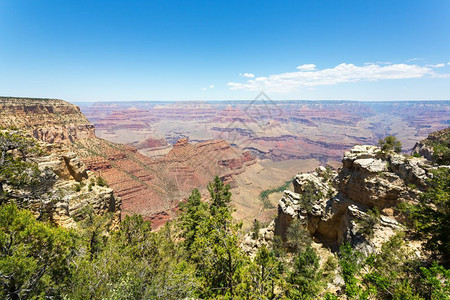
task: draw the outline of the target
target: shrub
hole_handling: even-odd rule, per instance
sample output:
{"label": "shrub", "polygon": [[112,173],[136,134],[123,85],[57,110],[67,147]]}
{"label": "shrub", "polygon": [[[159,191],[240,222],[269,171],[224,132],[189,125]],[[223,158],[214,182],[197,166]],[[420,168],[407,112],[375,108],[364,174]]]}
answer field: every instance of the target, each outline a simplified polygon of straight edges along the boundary
{"label": "shrub", "polygon": [[363,219],[358,221],[358,222],[361,227],[358,232],[368,237],[372,237],[374,232],[374,226],[379,223],[380,217],[380,211],[376,208],[372,208],[374,209],[370,209],[367,211],[367,215],[368,216]]}
{"label": "shrub", "polygon": [[98,178],[97,176],[96,184],[99,186],[104,187],[108,187],[108,185],[106,181],[106,180],[99,176]]}
{"label": "shrub", "polygon": [[393,151],[397,153],[400,153],[402,150],[402,144],[395,136],[389,135],[384,138],[385,139],[380,139],[378,143],[382,151]]}

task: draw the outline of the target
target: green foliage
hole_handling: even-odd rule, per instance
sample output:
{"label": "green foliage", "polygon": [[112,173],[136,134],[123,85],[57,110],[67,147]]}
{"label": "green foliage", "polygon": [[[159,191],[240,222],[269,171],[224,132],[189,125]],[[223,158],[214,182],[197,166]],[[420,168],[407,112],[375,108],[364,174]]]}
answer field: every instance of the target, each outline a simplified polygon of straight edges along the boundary
{"label": "green foliage", "polygon": [[231,194],[229,185],[225,185],[220,178],[216,175],[213,182],[208,183],[208,190],[210,194],[211,200],[210,210],[213,215],[218,212],[224,208],[227,210],[227,206],[231,201]]}
{"label": "green foliage", "polygon": [[450,131],[447,127],[447,129],[439,132],[434,133],[433,137],[426,140],[425,141],[427,145],[433,148],[433,153],[432,160],[437,163],[441,165],[450,165]]}
{"label": "green foliage", "polygon": [[283,285],[283,280],[282,276],[283,272],[283,264],[278,260],[273,251],[271,251],[264,245],[259,248],[255,258],[252,262],[250,262],[244,267],[243,272],[244,273],[243,282],[239,287],[239,295],[241,298],[254,299],[273,299],[277,296],[275,288]]}
{"label": "green foliage", "polygon": [[287,246],[294,252],[304,251],[308,247],[311,245],[312,241],[311,237],[308,231],[305,227],[305,225],[302,221],[298,219],[294,219],[291,224],[287,230],[286,237],[287,241],[286,242]]}
{"label": "green foliage", "polygon": [[331,166],[328,165],[324,168],[326,169],[325,173],[322,174],[324,175],[322,175],[325,180],[327,181],[331,179],[331,177],[333,170]]}
{"label": "green foliage", "polygon": [[203,223],[205,219],[209,216],[206,203],[201,202],[201,195],[198,189],[194,189],[189,197],[186,202],[180,203],[180,214],[178,219],[181,232],[180,234],[183,239],[183,244],[188,254],[191,255],[193,249],[191,249],[192,245],[198,236],[200,232],[200,227]]}
{"label": "green foliage", "polygon": [[400,233],[390,238],[387,242],[384,243],[379,254],[372,254],[366,259],[364,267],[367,272],[362,275],[366,290],[374,294],[383,299],[388,298],[392,295],[402,296],[401,300],[407,295],[413,298],[417,296],[410,285],[416,268],[413,254],[405,248],[405,233]]}
{"label": "green foliage", "polygon": [[450,143],[448,142],[444,144],[436,144],[433,148],[433,161],[434,161],[439,164],[444,165],[449,165],[450,163]]}
{"label": "green foliage", "polygon": [[80,250],[74,261],[72,268],[72,278],[70,287],[66,295],[70,299],[177,299],[193,297],[195,290],[199,287],[194,275],[194,267],[183,260],[181,248],[177,247],[172,237],[172,230],[168,224],[156,233],[151,231],[150,223],[143,220],[142,216],[134,215],[126,217],[120,225],[119,230],[105,237],[94,256],[89,254],[92,232],[96,232],[99,223],[89,222],[93,226],[86,226],[81,236]]}
{"label": "green foliage", "polygon": [[287,280],[289,287],[286,291],[287,296],[291,299],[316,299],[320,289],[319,279],[321,275],[319,271],[319,259],[313,248],[311,246],[307,246],[305,250],[299,251],[294,260],[294,268],[289,274]]}
{"label": "green foliage", "polygon": [[441,256],[443,261],[446,266],[450,266],[450,222],[447,220],[450,220],[450,169],[446,168],[440,168],[432,171],[433,177],[428,183],[429,188],[420,196],[418,204],[403,204],[401,209],[409,218],[409,225],[419,233],[426,241],[426,248]]}
{"label": "green foliage", "polygon": [[30,212],[19,210],[14,204],[0,205],[0,296],[5,299],[19,299],[49,297],[56,297],[61,294],[68,282],[69,269],[68,264],[73,255],[74,245],[74,237],[71,232],[60,228],[56,228],[35,220]]}
{"label": "green foliage", "polygon": [[261,228],[261,226],[260,222],[256,219],[254,219],[252,229],[252,237],[255,241],[256,240],[259,238],[259,232]]}
{"label": "green foliage", "polygon": [[0,202],[1,204],[8,195],[7,191],[4,189],[6,185],[12,188],[29,188],[37,184],[38,184],[40,172],[36,164],[28,162],[25,159],[27,155],[34,154],[39,155],[41,151],[37,145],[35,139],[27,138],[19,134],[13,133],[6,131],[0,131]]}
{"label": "green foliage", "polygon": [[[319,258],[311,245],[311,238],[304,224],[297,220],[293,221],[287,232],[286,244],[276,235],[271,245],[260,245],[254,258],[250,259],[241,249],[242,233],[241,225],[232,220],[231,194],[228,187],[217,177],[208,186],[210,200],[203,202],[199,190],[193,190],[189,198],[180,205],[180,215],[176,222],[167,224],[156,232],[152,231],[151,224],[138,215],[126,216],[115,231],[111,231],[111,215],[97,216],[90,206],[86,208],[76,231],[53,227],[48,224],[35,220],[31,213],[17,209],[13,204],[0,206],[0,298],[8,299],[45,298],[68,299],[320,299],[338,299],[336,295],[321,292],[339,268],[345,283],[344,293],[347,299],[448,299],[450,272],[444,266],[429,262],[420,261],[406,247],[404,234],[398,234],[385,243],[378,254],[373,254],[365,258],[348,244],[341,245],[338,264],[332,255],[320,268]],[[448,198],[448,170],[437,170],[431,188],[424,193],[420,203],[443,214]],[[422,231],[431,220],[435,230],[445,230],[446,215],[434,215],[425,219],[413,219],[415,223]],[[368,211],[369,219],[379,219],[379,211]],[[258,232],[260,227],[259,222],[254,222],[253,233]],[[311,191],[306,191],[309,199],[319,196]],[[423,231],[424,236],[431,237],[434,232]],[[367,224],[374,223],[368,219]]]}
{"label": "green foliage", "polygon": [[103,187],[108,187],[108,185],[105,179],[99,176],[100,177],[97,177],[96,181],[96,185]]}
{"label": "green foliage", "polygon": [[218,297],[235,297],[242,279],[241,272],[247,261],[239,245],[239,234],[242,224],[235,224],[232,220],[232,210],[228,205],[231,201],[230,187],[222,182],[218,176],[213,181],[207,185],[211,200],[209,205],[202,202],[199,190],[194,190],[186,203],[182,204],[179,222],[182,229],[181,234],[188,259],[196,268],[196,275],[202,286],[198,291],[198,296],[207,298]]}
{"label": "green foliage", "polygon": [[308,212],[312,212],[312,206],[323,197],[323,194],[319,191],[318,190],[312,182],[308,182],[303,188],[303,192],[300,195],[300,206]]}
{"label": "green foliage", "polygon": [[259,197],[263,203],[263,207],[266,208],[273,208],[273,206],[270,202],[268,197],[271,194],[279,192],[283,192],[284,190],[288,189],[291,184],[293,179],[287,180],[284,184],[277,188],[269,189],[265,190],[260,193]]}
{"label": "green foliage", "polygon": [[380,139],[378,143],[382,151],[386,152],[387,151],[393,151],[397,153],[400,153],[402,149],[402,144],[395,136],[389,135],[384,138],[385,139]]}
{"label": "green foliage", "polygon": [[364,235],[369,238],[373,237],[374,230],[374,226],[380,222],[380,212],[375,206],[373,209],[369,209],[366,214],[366,216],[362,219],[357,221],[360,226],[360,228],[358,232]]}
{"label": "green foliage", "polygon": [[361,294],[361,290],[359,285],[359,281],[357,275],[361,268],[361,264],[362,254],[359,252],[352,249],[351,245],[346,243],[340,247],[339,256],[339,264],[341,268],[342,275],[345,283],[345,292],[348,298],[353,299],[357,297]]}
{"label": "green foliage", "polygon": [[341,248],[339,255],[340,259],[341,272],[345,282],[345,292],[348,299],[409,299],[413,300],[426,299],[448,299],[450,288],[450,271],[443,266],[434,263],[428,268],[421,266],[423,262],[417,259],[416,255],[405,245],[405,233],[398,233],[392,237],[382,245],[381,251],[377,254],[372,254],[364,259],[360,253],[351,248],[349,244],[344,244]]}
{"label": "green foliage", "polygon": [[423,284],[422,293],[427,299],[450,299],[450,270],[443,267],[434,262],[430,268],[421,267],[422,278],[421,283]]}

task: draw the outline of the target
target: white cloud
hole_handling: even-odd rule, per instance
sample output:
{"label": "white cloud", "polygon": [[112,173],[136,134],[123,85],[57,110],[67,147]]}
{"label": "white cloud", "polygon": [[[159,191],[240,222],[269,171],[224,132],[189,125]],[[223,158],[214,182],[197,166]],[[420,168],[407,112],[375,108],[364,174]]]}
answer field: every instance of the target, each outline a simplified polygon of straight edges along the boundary
{"label": "white cloud", "polygon": [[254,74],[250,73],[240,73],[240,77],[241,76],[248,78],[253,78],[256,76]]}
{"label": "white cloud", "polygon": [[445,63],[440,63],[432,65],[427,65],[427,67],[436,68],[441,68],[445,66]]}
{"label": "white cloud", "polygon": [[311,71],[315,70],[316,66],[315,64],[304,64],[296,67],[298,68],[297,69],[301,71]]}
{"label": "white cloud", "polygon": [[200,90],[206,91],[208,89],[204,87],[205,88],[203,88]]}
{"label": "white cloud", "polygon": [[211,89],[214,88],[214,85],[209,85],[210,90]]}
{"label": "white cloud", "polygon": [[427,76],[432,77],[447,77],[449,74],[438,74],[430,66],[421,66],[414,64],[394,64],[382,65],[374,63],[360,66],[347,63],[343,63],[332,68],[316,70],[314,65],[310,64],[297,67],[300,71],[275,74],[265,77],[258,77],[248,80],[244,83],[236,82],[229,82],[228,85],[231,90],[243,90],[256,91],[261,90],[277,92],[289,92],[302,87],[310,87],[322,85],[332,85],[340,83],[366,81],[373,81],[395,79],[419,78]]}

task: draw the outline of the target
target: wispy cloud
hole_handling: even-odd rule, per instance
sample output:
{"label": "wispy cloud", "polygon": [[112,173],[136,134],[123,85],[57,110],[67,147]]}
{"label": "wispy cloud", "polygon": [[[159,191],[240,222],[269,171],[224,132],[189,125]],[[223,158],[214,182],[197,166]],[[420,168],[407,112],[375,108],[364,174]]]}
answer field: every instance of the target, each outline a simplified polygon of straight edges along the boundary
{"label": "wispy cloud", "polygon": [[423,58],[419,58],[415,57],[416,58],[411,58],[406,60],[407,62],[411,62],[423,60]]}
{"label": "wispy cloud", "polygon": [[297,69],[301,71],[311,71],[315,70],[316,66],[315,64],[304,64],[296,67],[298,68]]}
{"label": "wispy cloud", "polygon": [[255,76],[254,74],[250,73],[240,73],[239,75],[243,77],[250,78],[254,78]]}
{"label": "wispy cloud", "polygon": [[205,91],[209,89],[213,89],[215,86],[211,84],[212,85],[209,85],[208,87],[204,87],[200,89],[204,91]]}
{"label": "wispy cloud", "polygon": [[448,77],[450,74],[439,74],[434,71],[434,68],[440,68],[442,64],[424,66],[420,66],[415,64],[383,64],[371,63],[360,66],[348,63],[343,63],[331,68],[318,70],[314,64],[308,64],[297,66],[298,71],[275,74],[265,77],[258,77],[242,82],[229,82],[228,87],[233,90],[244,90],[255,91],[262,90],[278,92],[289,92],[302,87],[312,87],[322,85],[330,85],[349,82],[370,81],[429,77]]}
{"label": "wispy cloud", "polygon": [[437,64],[431,65],[427,65],[427,67],[436,68],[440,68],[445,67],[446,64],[444,63],[439,63]]}

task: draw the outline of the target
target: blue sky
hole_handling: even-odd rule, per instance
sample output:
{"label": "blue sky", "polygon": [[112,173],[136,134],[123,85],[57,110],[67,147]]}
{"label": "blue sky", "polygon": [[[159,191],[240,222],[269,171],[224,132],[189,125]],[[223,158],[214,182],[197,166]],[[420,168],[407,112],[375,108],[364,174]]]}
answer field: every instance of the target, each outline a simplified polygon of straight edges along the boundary
{"label": "blue sky", "polygon": [[337,1],[121,1],[0,0],[0,95],[60,98],[72,101],[155,100],[206,100],[253,99],[262,89],[273,99],[411,100],[430,99],[450,99],[450,0]]}

